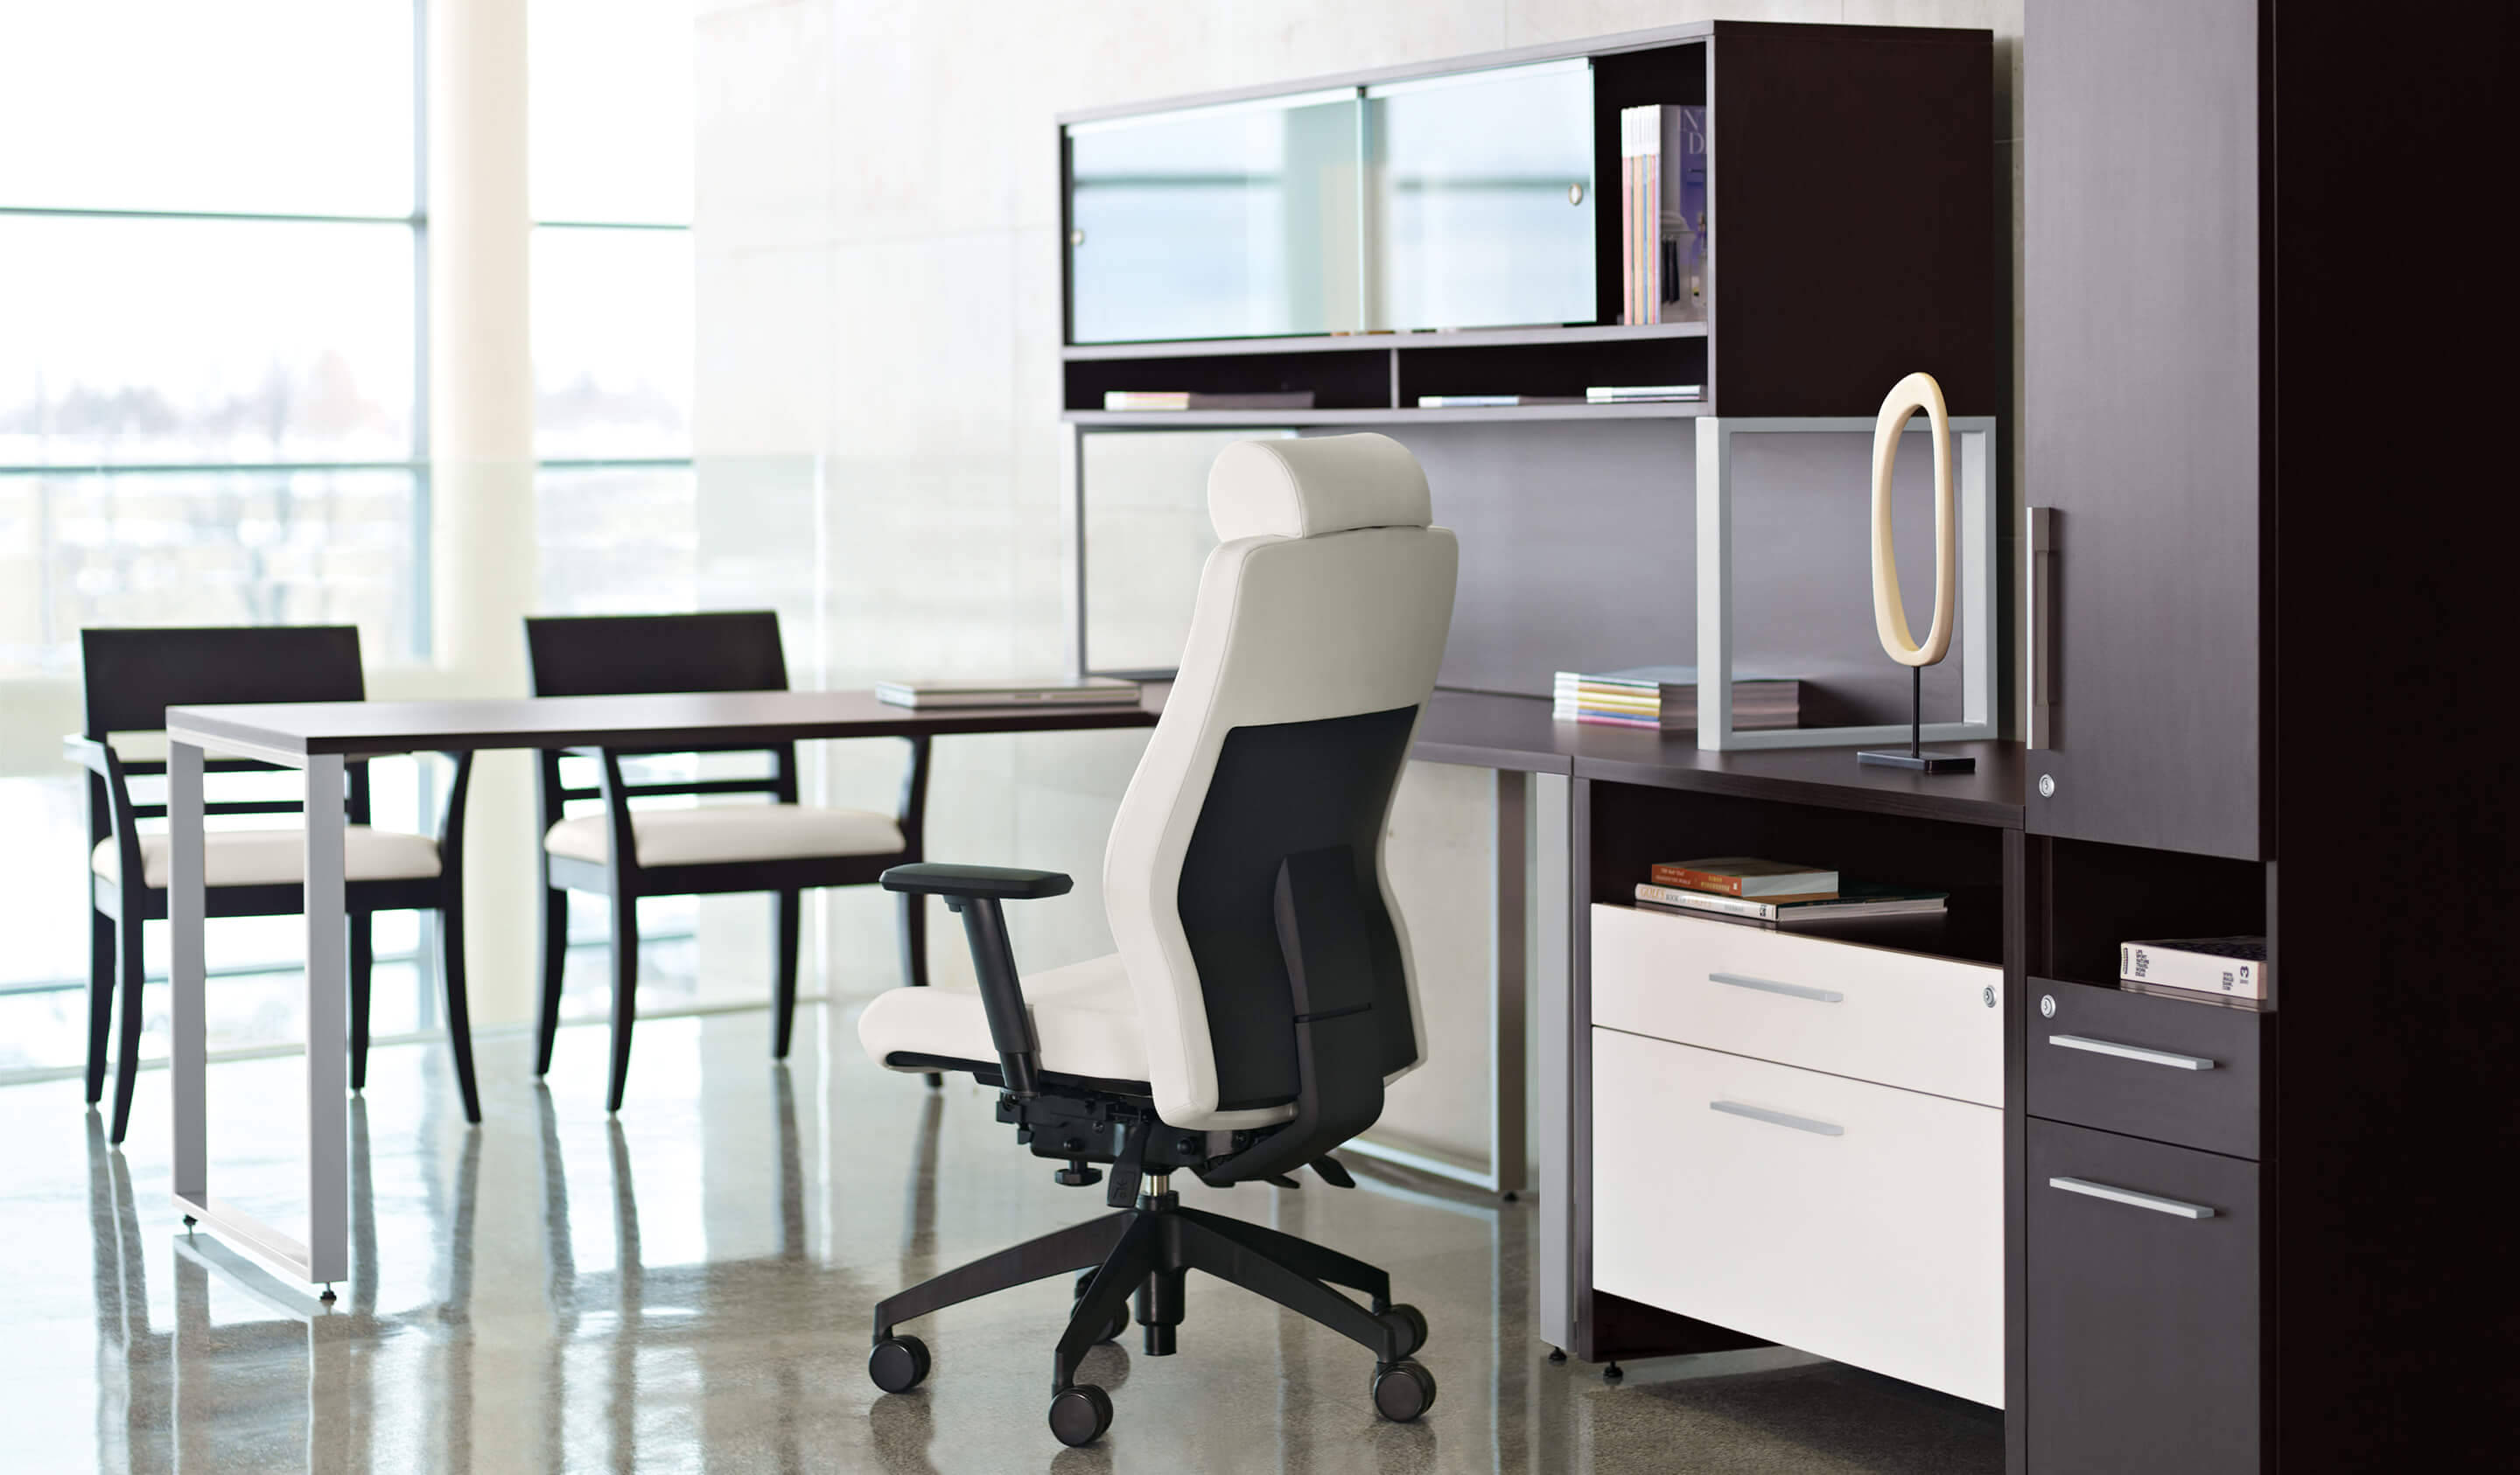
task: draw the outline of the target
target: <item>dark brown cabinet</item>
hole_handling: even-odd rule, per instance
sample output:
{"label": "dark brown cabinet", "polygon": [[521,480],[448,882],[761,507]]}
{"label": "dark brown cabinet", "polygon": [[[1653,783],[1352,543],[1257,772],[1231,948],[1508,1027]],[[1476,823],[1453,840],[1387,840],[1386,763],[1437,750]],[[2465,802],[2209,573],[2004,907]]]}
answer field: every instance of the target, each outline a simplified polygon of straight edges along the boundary
{"label": "dark brown cabinet", "polygon": [[2034,1415],[2027,1432],[2027,1467],[2035,1475],[2226,1475],[2261,1469],[2260,1254],[2259,1167],[2251,1162],[2033,1119],[2028,1139],[2028,1392]]}
{"label": "dark brown cabinet", "polygon": [[2025,498],[2054,510],[2050,586],[2038,591],[2052,664],[2052,749],[2034,753],[2026,823],[2033,832],[2256,860],[2266,854],[2261,787],[2261,388],[2259,4],[2255,0],[2056,0],[2032,7],[2024,59]]}

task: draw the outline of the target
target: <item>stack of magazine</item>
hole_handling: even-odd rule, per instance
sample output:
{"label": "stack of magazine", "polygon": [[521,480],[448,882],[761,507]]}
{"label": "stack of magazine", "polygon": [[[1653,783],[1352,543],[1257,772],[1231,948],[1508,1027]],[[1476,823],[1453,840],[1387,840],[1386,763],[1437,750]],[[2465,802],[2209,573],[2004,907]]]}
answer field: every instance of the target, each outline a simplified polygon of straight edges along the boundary
{"label": "stack of magazine", "polygon": [[2171,997],[2209,998],[2248,1007],[2262,1007],[2268,996],[2270,968],[2266,937],[2253,935],[2211,938],[2130,941],[2121,943],[2120,984],[2124,990]]}
{"label": "stack of magazine", "polygon": [[881,681],[874,689],[878,701],[918,709],[1023,706],[1138,706],[1142,700],[1142,689],[1136,681],[1090,676],[1034,680],[919,681]]}
{"label": "stack of magazine", "polygon": [[1702,320],[1706,316],[1705,276],[1707,234],[1707,143],[1704,107],[1656,105],[1621,109],[1623,324],[1643,325]]}
{"label": "stack of magazine", "polygon": [[1648,881],[1636,884],[1636,900],[1648,906],[1787,925],[1833,920],[1937,915],[1946,911],[1948,892],[1845,880],[1834,871],[1751,857],[1717,857],[1655,864]]}
{"label": "stack of magazine", "polygon": [[[1597,673],[1557,671],[1553,682],[1553,716],[1556,720],[1667,731],[1695,729],[1697,719],[1695,668],[1688,666],[1650,666]],[[1795,679],[1736,676],[1732,688],[1732,729],[1793,728],[1799,725],[1800,682]]]}

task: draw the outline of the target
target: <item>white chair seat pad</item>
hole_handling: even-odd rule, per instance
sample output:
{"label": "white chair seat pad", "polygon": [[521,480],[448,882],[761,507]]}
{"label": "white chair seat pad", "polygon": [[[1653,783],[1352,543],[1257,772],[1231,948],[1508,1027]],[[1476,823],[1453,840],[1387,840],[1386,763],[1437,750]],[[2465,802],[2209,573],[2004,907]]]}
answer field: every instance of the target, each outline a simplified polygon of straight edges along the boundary
{"label": "white chair seat pad", "polygon": [[[897,853],[905,847],[903,834],[894,817],[868,811],[785,804],[727,804],[679,809],[634,809],[632,819],[637,863],[645,868]],[[600,865],[608,859],[608,819],[604,813],[567,818],[550,827],[544,842],[550,854]]]}
{"label": "white chair seat pad", "polygon": [[[204,834],[204,882],[210,886],[303,883],[303,830],[287,829],[210,830]],[[425,836],[353,825],[345,827],[345,879],[356,881],[436,877],[441,872],[441,862],[436,841]],[[171,862],[171,836],[152,833],[139,838],[145,886],[160,890],[168,886]],[[98,844],[91,855],[92,870],[107,880],[119,880],[119,853],[112,838]]]}
{"label": "white chair seat pad", "polygon": [[[1148,1058],[1136,1000],[1118,954],[1022,977],[1022,984],[1044,1070],[1077,1076],[1142,1083],[1148,1080]],[[876,997],[859,1016],[860,1041],[872,1059],[887,1065],[896,1054],[994,1062],[999,1058],[976,987],[898,987]],[[929,1067],[906,1065],[891,1068],[916,1070]]]}

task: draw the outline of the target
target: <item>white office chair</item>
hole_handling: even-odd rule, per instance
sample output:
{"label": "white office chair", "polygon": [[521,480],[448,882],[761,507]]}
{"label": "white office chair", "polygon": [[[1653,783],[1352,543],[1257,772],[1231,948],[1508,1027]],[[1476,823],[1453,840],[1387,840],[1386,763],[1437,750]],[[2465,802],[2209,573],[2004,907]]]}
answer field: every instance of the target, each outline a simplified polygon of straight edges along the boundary
{"label": "white office chair", "polygon": [[[979,987],[896,989],[874,1000],[860,1019],[861,1042],[878,1063],[902,1071],[959,1070],[1005,1089],[997,1113],[1037,1155],[1065,1161],[1058,1182],[1090,1185],[1109,1164],[1112,1214],[1012,1247],[897,1294],[877,1307],[870,1375],[888,1393],[914,1388],[929,1368],[927,1349],[896,1323],[1010,1286],[1084,1269],[1072,1316],[1055,1353],[1051,1428],[1071,1447],[1098,1439],[1112,1417],[1107,1395],[1072,1377],[1087,1349],[1125,1330],[1133,1293],[1148,1355],[1173,1353],[1187,1270],[1197,1269],[1264,1295],[1363,1344],[1374,1353],[1373,1401],[1387,1418],[1413,1420],[1434,1400],[1435,1380],[1410,1357],[1426,1338],[1422,1316],[1391,1301],[1383,1271],[1276,1230],[1180,1206],[1168,1177],[1185,1169],[1212,1185],[1277,1181],[1309,1164],[1333,1184],[1351,1184],[1329,1152],[1377,1120],[1386,1084],[1418,1065],[1425,1050],[1406,931],[1383,871],[1382,838],[1396,783],[1442,657],[1454,595],[1458,549],[1451,531],[1431,526],[1427,482],[1411,454],[1381,434],[1235,443],[1213,465],[1208,505],[1221,545],[1205,564],[1179,677],[1112,827],[1102,873],[1115,955],[1020,978],[1006,937],[1001,902],[1062,895],[1073,883],[1059,873],[924,863],[888,871],[887,889],[941,896],[964,916]],[[1369,1308],[1328,1286],[1365,1292]]]}

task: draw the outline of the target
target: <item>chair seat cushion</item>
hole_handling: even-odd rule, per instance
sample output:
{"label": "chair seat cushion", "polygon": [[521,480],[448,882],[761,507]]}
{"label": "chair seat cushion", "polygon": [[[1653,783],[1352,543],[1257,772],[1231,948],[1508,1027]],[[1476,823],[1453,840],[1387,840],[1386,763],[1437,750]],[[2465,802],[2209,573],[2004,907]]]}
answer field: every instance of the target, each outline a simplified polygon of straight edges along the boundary
{"label": "chair seat cushion", "polygon": [[[896,854],[904,848],[905,838],[894,817],[868,811],[785,804],[724,805],[632,811],[637,863],[647,868],[840,856]],[[608,819],[604,813],[565,818],[551,827],[544,840],[550,854],[596,864],[605,864],[608,855]]]}
{"label": "chair seat cushion", "polygon": [[[304,832],[296,827],[280,829],[211,830],[204,834],[204,883],[210,886],[302,883]],[[436,841],[425,836],[353,825],[345,827],[345,878],[352,881],[424,878],[439,876],[441,865]],[[160,890],[168,886],[171,861],[171,836],[154,833],[140,837],[145,886]],[[114,840],[109,839],[96,845],[90,861],[95,873],[109,880],[119,880],[119,855]]]}
{"label": "chair seat cushion", "polygon": [[[1039,1067],[1048,1072],[1114,1081],[1143,1082],[1148,1080],[1148,1059],[1137,1004],[1118,954],[1022,977],[1022,985],[1040,1050]],[[932,1064],[892,1064],[895,1056],[997,1062],[998,1057],[976,987],[931,986],[895,988],[876,997],[861,1014],[858,1027],[862,1045],[878,1064],[904,1070],[933,1069]]]}

